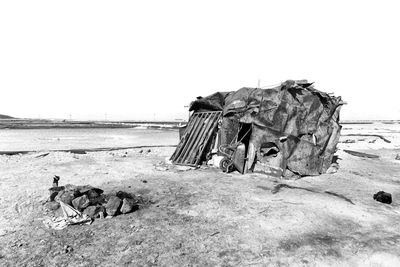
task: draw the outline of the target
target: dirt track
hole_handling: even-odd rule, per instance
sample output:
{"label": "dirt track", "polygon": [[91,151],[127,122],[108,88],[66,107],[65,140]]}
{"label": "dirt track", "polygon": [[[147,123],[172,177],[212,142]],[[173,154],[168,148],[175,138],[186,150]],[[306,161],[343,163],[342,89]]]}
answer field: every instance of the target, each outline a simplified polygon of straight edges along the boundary
{"label": "dirt track", "polygon": [[[242,176],[238,174],[224,174],[215,169],[188,170],[184,171],[165,165],[165,158],[172,153],[173,148],[152,148],[151,153],[139,153],[139,149],[108,152],[95,152],[84,155],[56,152],[41,158],[35,158],[35,154],[0,157],[0,184],[2,191],[0,198],[0,266],[92,266],[96,265],[169,266],[211,266],[264,265],[283,266],[290,265],[311,266],[315,265],[360,266],[377,263],[381,265],[372,266],[394,266],[400,264],[400,212],[399,205],[400,163],[394,160],[395,150],[377,150],[372,152],[380,155],[381,159],[363,159],[340,152],[340,170],[336,174],[307,177],[297,180],[284,180],[255,173]],[[137,212],[108,219],[97,220],[91,225],[69,227],[60,231],[46,229],[41,221],[46,215],[41,204],[45,199],[54,174],[61,175],[61,183],[88,184],[103,188],[107,194],[121,190],[140,194],[154,203]],[[380,190],[391,192],[395,202],[391,205],[384,205],[373,200],[371,195]],[[342,198],[325,192],[326,191],[345,196],[352,201],[354,205]],[[285,184],[295,188],[289,188],[278,184]],[[66,254],[66,248],[73,249]]]}

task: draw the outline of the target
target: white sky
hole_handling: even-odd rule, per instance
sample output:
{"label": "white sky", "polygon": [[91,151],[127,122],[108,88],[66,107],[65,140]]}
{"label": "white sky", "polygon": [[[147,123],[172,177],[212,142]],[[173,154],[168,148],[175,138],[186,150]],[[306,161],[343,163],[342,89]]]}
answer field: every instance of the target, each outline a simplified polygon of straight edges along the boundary
{"label": "white sky", "polygon": [[218,91],[233,91],[245,86],[256,86],[259,78],[262,86],[276,84],[288,79],[306,79],[316,82],[316,88],[342,96],[348,104],[342,110],[342,119],[400,119],[400,89],[398,85],[400,57],[400,30],[399,1],[303,1],[70,1],[13,1],[0,1],[0,113],[20,117],[69,118],[70,113],[73,119],[103,119],[107,112],[107,119],[174,119],[187,117],[186,105],[200,95],[205,96]]}

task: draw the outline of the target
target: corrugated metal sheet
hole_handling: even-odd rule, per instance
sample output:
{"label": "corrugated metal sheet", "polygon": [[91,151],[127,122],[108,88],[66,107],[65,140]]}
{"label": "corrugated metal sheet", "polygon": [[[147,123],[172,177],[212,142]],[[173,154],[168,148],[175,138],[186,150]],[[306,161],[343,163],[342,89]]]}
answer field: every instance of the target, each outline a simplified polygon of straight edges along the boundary
{"label": "corrugated metal sheet", "polygon": [[210,112],[196,112],[192,114],[188,123],[186,130],[181,139],[171,159],[174,164],[192,166],[199,166],[208,143],[213,135],[217,131],[218,122],[221,116],[222,112],[220,111],[212,111]]}

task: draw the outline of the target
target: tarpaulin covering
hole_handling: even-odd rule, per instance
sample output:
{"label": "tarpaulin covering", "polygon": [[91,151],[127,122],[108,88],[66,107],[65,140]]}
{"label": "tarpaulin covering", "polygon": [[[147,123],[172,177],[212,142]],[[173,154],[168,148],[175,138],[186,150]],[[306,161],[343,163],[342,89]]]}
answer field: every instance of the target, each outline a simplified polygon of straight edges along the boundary
{"label": "tarpaulin covering", "polygon": [[314,88],[312,84],[304,80],[299,81],[289,80],[276,87],[267,89],[244,87],[237,91],[225,93],[216,93],[207,97],[199,98],[192,103],[190,109],[194,111],[203,110],[223,110],[223,121],[220,129],[222,145],[231,142],[240,123],[252,124],[250,144],[254,146],[257,155],[255,160],[262,160],[264,151],[274,147],[278,150],[279,161],[276,165],[284,171],[288,169],[295,173],[302,175],[316,175],[326,172],[330,165],[338,142],[341,127],[339,123],[339,116],[340,108],[343,103],[340,97],[335,97]]}

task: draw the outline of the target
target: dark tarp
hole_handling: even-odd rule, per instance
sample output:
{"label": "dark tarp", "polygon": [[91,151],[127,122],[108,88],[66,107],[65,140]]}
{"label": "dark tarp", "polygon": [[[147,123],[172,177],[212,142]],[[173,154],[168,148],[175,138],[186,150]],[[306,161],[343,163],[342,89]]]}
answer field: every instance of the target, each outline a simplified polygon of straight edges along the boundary
{"label": "dark tarp", "polygon": [[196,101],[192,102],[191,107],[190,105],[189,111],[193,111],[194,110],[196,111],[201,110],[218,111],[222,111],[224,106],[225,98],[228,93],[224,92],[217,92],[205,98],[201,97],[198,97]]}
{"label": "dark tarp", "polygon": [[252,124],[252,131],[250,142],[254,145],[257,152],[257,159],[261,161],[263,148],[271,147],[271,143],[279,149],[280,159],[278,167],[284,171],[288,169],[301,175],[316,175],[326,172],[332,161],[333,154],[335,153],[340,133],[339,114],[342,102],[340,97],[334,97],[313,88],[312,84],[304,80],[298,81],[289,80],[274,88],[266,89],[244,87],[235,92],[223,93],[216,93],[210,96],[198,99],[191,104],[190,110],[222,110],[224,118],[220,129],[221,137],[221,144],[229,144],[236,135],[239,123],[247,123]]}

